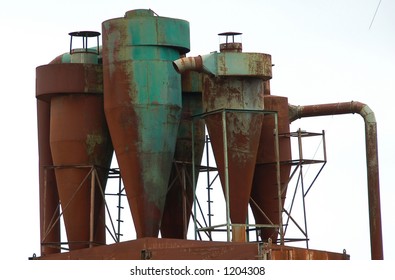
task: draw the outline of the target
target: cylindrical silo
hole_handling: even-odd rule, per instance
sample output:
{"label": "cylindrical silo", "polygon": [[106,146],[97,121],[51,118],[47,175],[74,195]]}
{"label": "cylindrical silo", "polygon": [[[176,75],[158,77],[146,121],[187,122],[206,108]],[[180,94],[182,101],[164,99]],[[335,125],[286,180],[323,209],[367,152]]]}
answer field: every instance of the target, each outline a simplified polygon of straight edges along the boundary
{"label": "cylindrical silo", "polygon": [[[174,162],[170,177],[165,207],[162,219],[161,230],[162,237],[184,239],[186,238],[193,202],[193,193],[192,154],[194,154],[194,160],[195,166],[200,165],[204,148],[205,134],[205,125],[203,119],[192,120],[192,116],[203,113],[202,102],[202,74],[197,72],[187,71],[181,75],[182,83],[182,115],[179,127],[174,158]],[[195,174],[195,184],[197,183],[198,177],[198,171]],[[192,146],[192,136],[194,141],[194,146]],[[194,122],[192,127],[192,121]]]}
{"label": "cylindrical silo", "polygon": [[145,237],[158,237],[166,196],[181,114],[181,79],[172,66],[172,61],[189,51],[189,25],[187,21],[157,16],[152,10],[139,9],[126,12],[125,16],[121,18],[110,19],[102,23],[103,45],[104,108],[121,174],[138,238]]}
{"label": "cylindrical silo", "polygon": [[274,115],[266,114],[262,125],[262,129],[257,158],[251,195],[253,201],[250,205],[255,219],[256,224],[269,225],[266,227],[262,227],[259,233],[263,241],[267,241],[269,237],[274,241],[278,238],[279,229],[271,225],[280,225],[280,215],[283,213],[279,206],[283,207],[291,168],[291,146],[289,134],[290,130],[288,112],[288,99],[285,97],[269,95],[264,95],[264,102],[266,110],[277,111],[278,138],[279,152],[278,159],[280,162],[280,185],[282,190],[281,201],[280,205],[279,198],[277,178],[277,166],[276,147],[274,133],[275,126]]}
{"label": "cylindrical silo", "polygon": [[[237,241],[245,241],[245,226],[247,218],[248,207],[260,136],[263,114],[251,111],[264,110],[264,81],[271,79],[271,55],[259,53],[242,53],[241,48],[241,43],[227,42],[220,45],[220,53],[215,52],[208,55],[181,59],[174,63],[179,72],[186,70],[204,71],[203,80],[203,104],[204,112],[210,113],[205,118],[206,123],[225,196],[229,196],[229,214],[232,225],[232,240]],[[231,36],[237,35],[241,33],[228,32],[219,35]],[[224,108],[228,111],[220,111]],[[212,113],[218,110],[221,112]]]}
{"label": "cylindrical silo", "polygon": [[[58,190],[68,242],[70,250],[85,248],[100,244],[105,244],[105,230],[104,199],[103,194],[112,157],[113,149],[104,114],[103,103],[102,68],[97,62],[97,52],[95,62],[85,63],[79,59],[66,63],[50,64],[37,67],[36,74],[37,81],[36,94],[38,99],[47,101],[50,105],[49,143],[54,166]],[[92,167],[96,168],[99,180],[91,180],[89,173]],[[85,31],[74,36],[97,36],[101,33]],[[83,58],[83,53],[78,50],[78,56]],[[92,56],[89,50],[87,55]],[[99,185],[103,188],[101,192]]]}

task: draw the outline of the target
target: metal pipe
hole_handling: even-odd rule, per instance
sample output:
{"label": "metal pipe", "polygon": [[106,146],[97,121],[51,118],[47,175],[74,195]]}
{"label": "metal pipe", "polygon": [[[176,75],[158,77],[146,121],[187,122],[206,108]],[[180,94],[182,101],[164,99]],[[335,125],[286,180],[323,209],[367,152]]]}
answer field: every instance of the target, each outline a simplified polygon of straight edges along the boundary
{"label": "metal pipe", "polygon": [[365,125],[366,156],[367,172],[368,193],[369,215],[370,230],[371,258],[374,260],[383,260],[383,254],[382,233],[381,218],[380,199],[379,180],[378,154],[377,141],[377,125],[374,113],[366,104],[354,101],[349,102],[325,104],[300,106],[289,105],[289,110],[290,122],[300,118],[330,115],[334,115],[354,113],[358,113],[364,119]]}
{"label": "metal pipe", "polygon": [[181,74],[189,70],[207,74],[212,75],[218,75],[218,69],[216,59],[217,61],[218,53],[214,52],[206,55],[200,55],[193,57],[182,57],[174,61],[173,62],[173,66],[176,71]]}
{"label": "metal pipe", "polygon": [[173,62],[173,65],[175,69],[178,73],[183,73],[188,70],[202,71],[203,69],[203,63],[201,55],[194,57],[184,57],[177,60]]}

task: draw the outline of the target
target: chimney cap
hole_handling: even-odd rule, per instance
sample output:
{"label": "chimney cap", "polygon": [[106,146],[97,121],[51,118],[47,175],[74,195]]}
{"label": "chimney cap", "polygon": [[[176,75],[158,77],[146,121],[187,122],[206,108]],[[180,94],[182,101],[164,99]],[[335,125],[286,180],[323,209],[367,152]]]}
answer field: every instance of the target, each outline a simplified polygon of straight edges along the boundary
{"label": "chimney cap", "polygon": [[73,32],[70,32],[69,34],[70,36],[83,37],[93,37],[100,36],[101,34],[100,32],[94,31],[77,31]]}
{"label": "chimney cap", "polygon": [[231,36],[240,35],[243,33],[239,32],[224,32],[217,34],[220,36]]}

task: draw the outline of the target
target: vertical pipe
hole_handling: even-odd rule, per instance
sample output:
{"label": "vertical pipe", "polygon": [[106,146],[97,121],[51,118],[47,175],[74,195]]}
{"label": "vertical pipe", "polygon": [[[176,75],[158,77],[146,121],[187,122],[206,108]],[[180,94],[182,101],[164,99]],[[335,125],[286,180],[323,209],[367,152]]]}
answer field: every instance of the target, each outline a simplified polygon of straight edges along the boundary
{"label": "vertical pipe", "polygon": [[369,206],[371,242],[371,255],[373,260],[383,260],[382,235],[381,220],[380,197],[379,183],[378,162],[377,137],[377,128],[376,123],[368,122],[366,124],[366,143],[367,147],[366,152],[368,175],[368,200]]}
{"label": "vertical pipe", "polygon": [[372,260],[383,260],[382,230],[381,221],[380,196],[379,177],[378,156],[377,133],[377,125],[374,113],[367,105],[359,102],[351,101],[352,102],[335,103],[314,105],[300,106],[289,105],[290,118],[290,122],[300,118],[330,115],[357,113],[363,117],[365,125],[366,160],[367,170],[368,199],[369,211],[370,234],[371,256]]}

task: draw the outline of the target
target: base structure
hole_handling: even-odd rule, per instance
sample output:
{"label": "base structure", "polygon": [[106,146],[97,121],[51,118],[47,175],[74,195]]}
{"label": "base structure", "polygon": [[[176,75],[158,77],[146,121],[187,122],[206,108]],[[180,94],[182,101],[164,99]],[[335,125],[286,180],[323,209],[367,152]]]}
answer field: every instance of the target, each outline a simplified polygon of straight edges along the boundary
{"label": "base structure", "polygon": [[151,238],[143,238],[139,239],[116,243],[109,245],[95,246],[95,247],[31,258],[38,260],[143,260],[210,260],[208,259],[217,260],[349,260],[350,256],[345,252],[339,253],[277,245],[271,243],[251,242],[247,243],[243,242],[232,242],[183,240],[179,239]]}

